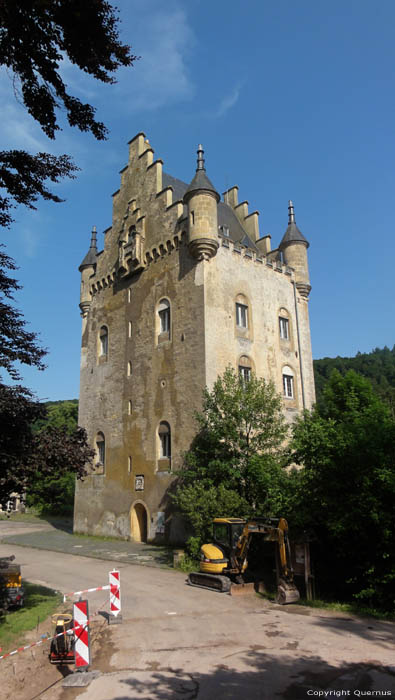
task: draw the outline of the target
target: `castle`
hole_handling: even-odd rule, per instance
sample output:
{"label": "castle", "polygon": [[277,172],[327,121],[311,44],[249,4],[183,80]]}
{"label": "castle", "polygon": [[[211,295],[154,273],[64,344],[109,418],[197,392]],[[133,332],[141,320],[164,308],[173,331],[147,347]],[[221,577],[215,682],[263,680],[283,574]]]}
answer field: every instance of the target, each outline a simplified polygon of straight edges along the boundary
{"label": "castle", "polygon": [[300,410],[311,407],[315,399],[308,308],[310,287],[307,256],[308,242],[296,225],[293,204],[289,202],[288,225],[278,248],[271,250],[271,236],[260,236],[258,212],[249,213],[247,201],[238,202],[238,186],[232,187],[221,198],[206,173],[203,149],[199,146],[196,172],[189,185],[163,172],[163,161],[154,158],[154,151],[142,132],[129,142],[129,161],[122,171],[120,189],[114,193],[112,226],[105,231],[104,249],[98,252],[94,227],[90,247],[79,268],[81,273],[80,307],[82,318],[81,375],[79,424],[85,428],[96,451],[97,468],[82,482],[77,482],[74,527],[75,532],[131,538],[139,542],[163,537],[174,541],[180,538],[180,523],[168,513],[167,492],[197,429],[193,413],[200,408],[204,386],[210,387],[229,364],[247,380],[251,372],[273,381],[283,396],[284,412],[290,423]]}

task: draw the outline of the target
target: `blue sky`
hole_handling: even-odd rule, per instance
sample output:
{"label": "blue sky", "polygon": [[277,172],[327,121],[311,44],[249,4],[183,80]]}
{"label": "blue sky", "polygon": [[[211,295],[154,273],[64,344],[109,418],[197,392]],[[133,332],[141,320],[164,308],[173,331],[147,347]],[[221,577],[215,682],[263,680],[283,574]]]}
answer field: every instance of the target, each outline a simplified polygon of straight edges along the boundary
{"label": "blue sky", "polygon": [[81,169],[75,181],[64,181],[55,188],[66,201],[62,204],[39,203],[37,212],[18,208],[11,231],[3,233],[3,242],[20,267],[17,274],[23,288],[16,298],[32,330],[40,332],[42,344],[49,349],[46,372],[23,367],[23,381],[44,401],[78,397],[81,318],[79,314],[79,265],[88,248],[93,223],[100,233],[111,224],[111,194],[119,187],[119,171],[127,162],[127,140],[143,130],[168,173],[190,182],[194,174],[197,143],[204,144],[207,172],[219,192],[237,183],[240,200],[249,200],[250,211],[259,210],[261,234],[271,233],[273,247],[278,244],[286,228],[288,199],[294,200],[297,225],[310,242],[309,258],[312,289],[310,305],[313,357],[350,356],[395,343],[393,324],[394,276],[394,203],[395,45],[393,38],[395,7],[393,0],[333,0],[329,3],[312,0],[224,0],[184,2],[178,0],[117,0],[122,21],[121,36],[141,58],[132,69],[119,70],[117,86],[102,86],[76,71],[66,60],[62,71],[72,92],[97,106],[97,116],[111,129],[109,139],[103,143],[66,126],[54,143],[48,139],[15,99],[11,79],[4,69],[0,69],[1,147],[70,154]]}

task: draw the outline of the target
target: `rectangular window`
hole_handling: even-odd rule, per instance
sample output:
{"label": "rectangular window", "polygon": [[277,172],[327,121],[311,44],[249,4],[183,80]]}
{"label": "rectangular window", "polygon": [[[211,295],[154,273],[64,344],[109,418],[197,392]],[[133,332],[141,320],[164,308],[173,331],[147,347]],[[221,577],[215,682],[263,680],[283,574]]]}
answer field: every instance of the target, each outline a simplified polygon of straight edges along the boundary
{"label": "rectangular window", "polygon": [[168,432],[164,433],[160,433],[160,453],[161,451],[160,457],[163,458],[168,458],[168,460],[171,456],[171,451],[170,434],[171,433]]}
{"label": "rectangular window", "polygon": [[97,441],[98,460],[100,464],[104,466],[105,462],[105,442],[103,441]]}
{"label": "rectangular window", "polygon": [[159,311],[160,325],[160,333],[169,333],[170,331],[170,308],[165,308]]}
{"label": "rectangular window", "polygon": [[283,374],[283,392],[285,397],[288,398],[293,398],[294,395],[293,390],[293,376]]}
{"label": "rectangular window", "polygon": [[239,327],[243,328],[247,328],[248,326],[248,306],[245,305],[240,303],[236,303],[236,325]]}
{"label": "rectangular window", "polygon": [[246,383],[250,381],[251,377],[251,367],[239,366],[239,375],[244,383]]}
{"label": "rectangular window", "polygon": [[289,338],[289,323],[288,319],[283,317],[279,317],[280,338],[288,340]]}
{"label": "rectangular window", "polygon": [[132,456],[129,456],[128,459],[128,473],[130,474],[132,471]]}

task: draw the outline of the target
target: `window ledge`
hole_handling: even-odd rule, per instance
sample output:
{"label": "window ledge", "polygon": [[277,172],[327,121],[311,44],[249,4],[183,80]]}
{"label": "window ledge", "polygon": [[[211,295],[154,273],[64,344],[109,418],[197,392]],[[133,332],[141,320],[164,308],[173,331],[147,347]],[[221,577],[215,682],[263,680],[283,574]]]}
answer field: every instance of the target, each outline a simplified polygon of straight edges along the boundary
{"label": "window ledge", "polygon": [[170,472],[171,470],[171,459],[167,458],[160,458],[157,463],[157,471],[160,472]]}
{"label": "window ledge", "polygon": [[170,333],[168,332],[164,332],[159,334],[157,339],[158,345],[170,341]]}

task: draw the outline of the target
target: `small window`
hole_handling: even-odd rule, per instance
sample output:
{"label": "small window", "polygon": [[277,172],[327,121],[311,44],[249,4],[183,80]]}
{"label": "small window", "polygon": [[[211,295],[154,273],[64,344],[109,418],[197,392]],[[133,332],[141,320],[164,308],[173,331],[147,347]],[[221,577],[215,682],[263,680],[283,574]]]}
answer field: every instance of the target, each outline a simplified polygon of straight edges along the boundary
{"label": "small window", "polygon": [[132,402],[130,399],[128,402],[128,415],[131,415],[132,413]]}
{"label": "small window", "polygon": [[171,433],[169,424],[166,422],[161,422],[159,426],[158,435],[159,433],[159,459],[171,459]]}
{"label": "small window", "polygon": [[279,316],[279,322],[280,338],[284,340],[289,340],[289,322],[287,318]]}
{"label": "small window", "polygon": [[128,459],[128,473],[131,474],[132,470],[132,456],[129,456]]}
{"label": "small window", "polygon": [[250,358],[244,355],[240,358],[238,367],[239,375],[243,383],[246,383],[250,381],[252,372],[252,364]]}
{"label": "small window", "polygon": [[168,342],[171,338],[171,306],[169,300],[163,298],[159,303],[157,307],[156,326],[157,345]]}
{"label": "small window", "polygon": [[131,301],[131,289],[128,289],[127,296],[128,303],[132,302]]}
{"label": "small window", "polygon": [[236,325],[240,328],[248,328],[248,306],[244,304],[237,302],[236,305]]}
{"label": "small window", "polygon": [[170,334],[170,304],[168,300],[163,299],[160,303],[158,308],[159,322],[159,334],[165,333]]}
{"label": "small window", "polygon": [[132,336],[132,323],[133,322],[129,321],[128,326],[128,337],[131,338]]}
{"label": "small window", "polygon": [[95,446],[96,448],[96,458],[97,462],[96,465],[98,468],[96,473],[103,473],[105,465],[105,438],[103,432],[98,432],[96,436]]}
{"label": "small window", "polygon": [[108,330],[106,326],[102,326],[100,329],[99,338],[99,356],[102,357],[107,357],[108,353]]}
{"label": "small window", "polygon": [[283,383],[283,393],[284,397],[290,399],[294,398],[294,374],[291,368],[286,365],[283,369],[282,377]]}
{"label": "small window", "polygon": [[129,361],[127,364],[127,375],[128,377],[132,375],[132,363]]}

